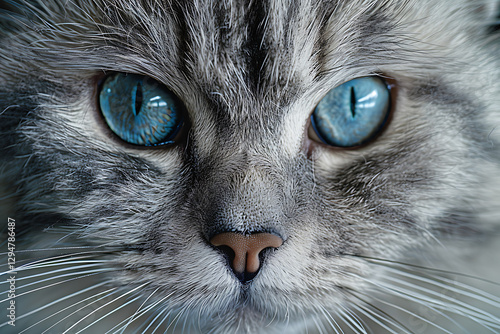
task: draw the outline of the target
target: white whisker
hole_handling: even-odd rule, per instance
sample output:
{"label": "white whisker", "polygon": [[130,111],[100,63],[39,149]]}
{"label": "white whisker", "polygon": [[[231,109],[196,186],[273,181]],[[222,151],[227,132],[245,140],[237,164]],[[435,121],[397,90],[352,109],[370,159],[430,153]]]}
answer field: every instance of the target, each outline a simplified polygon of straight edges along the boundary
{"label": "white whisker", "polygon": [[[108,294],[105,295],[100,297],[85,305],[81,307],[64,317],[59,320],[46,329],[42,334],[46,333],[48,331],[64,321],[65,320],[76,314],[82,310],[86,308],[90,307],[94,304],[97,303],[102,300],[108,298],[114,294],[116,294],[118,289],[116,288],[111,288],[103,292]],[[73,304],[76,306],[78,303]],[[82,320],[81,318],[80,321]]]}
{"label": "white whisker", "polygon": [[[77,332],[76,333],[76,334],[81,333],[90,327],[101,321],[110,315],[133,303],[140,299],[141,297],[142,296],[138,295],[137,296],[121,304],[116,308],[112,310],[107,312],[100,317],[96,320],[91,323]],[[109,303],[111,303],[122,297],[118,297],[118,298]],[[93,313],[95,312],[91,312],[89,315]]]}
{"label": "white whisker", "polygon": [[[98,275],[103,273],[110,272],[115,270],[117,269],[111,270],[113,269],[99,269],[101,270],[97,270],[89,271],[85,273],[79,272],[81,273],[76,273],[74,274],[79,276],[77,277],[76,277],[68,279],[58,282],[43,286],[39,288],[33,289],[23,293],[17,294],[17,297],[19,297],[36,292],[42,290],[66,283],[76,280],[82,279],[88,277]],[[65,274],[67,275],[61,275],[61,277],[66,276],[72,276],[69,274]],[[5,299],[1,301],[0,302],[5,302],[9,299]]]}
{"label": "white whisker", "polygon": [[[446,290],[452,291],[458,294],[472,298],[490,305],[495,307],[500,308],[500,298],[487,293],[477,288],[472,287],[455,280],[452,280],[446,277],[436,276],[429,278],[422,276],[422,274],[414,274],[409,272],[405,270],[396,269],[389,266],[384,266],[385,269],[402,276],[423,282],[439,287]],[[453,286],[458,286],[464,289],[459,289]],[[444,283],[439,282],[443,281]]]}
{"label": "white whisker", "polygon": [[[165,319],[170,316],[170,315],[172,311],[166,308],[162,308],[160,312],[150,321],[148,325],[142,332],[142,334],[146,334],[147,330],[155,323],[157,319],[161,317],[165,312],[168,313],[164,316],[164,320]],[[152,333],[153,333],[157,330],[155,328]],[[163,323],[163,320],[162,321]]]}
{"label": "white whisker", "polygon": [[319,334],[327,333],[326,332],[326,330],[322,321],[320,321],[315,317],[314,316],[313,320],[317,330],[318,330]]}
{"label": "white whisker", "polygon": [[[104,285],[107,283],[99,283],[66,296],[60,298],[54,301],[36,309],[26,314],[23,314],[19,319],[32,315],[38,312],[53,306],[63,301],[87,292]],[[18,333],[20,334],[57,315],[58,314],[70,309],[76,306],[76,305],[84,303],[100,295],[110,292],[115,289],[109,289],[104,291],[103,291],[81,300],[71,305],[64,308],[60,309],[56,312],[50,313],[52,314],[39,321],[31,325],[25,329]]]}
{"label": "white whisker", "polygon": [[[133,289],[126,292],[114,299],[100,306],[96,309],[86,315],[82,318],[76,322],[63,333],[64,334],[68,333],[69,332],[77,325],[83,321],[87,318],[95,313],[99,310],[107,306],[128,295],[131,294],[149,284],[150,283],[145,283],[139,286],[138,286]],[[93,322],[78,332],[76,333],[79,333],[85,329],[113,313],[119,310],[127,305],[131,303],[131,301],[128,302],[124,304],[123,304],[117,308],[105,314],[97,320]],[[137,300],[141,296],[134,298],[133,301]]]}
{"label": "white whisker", "polygon": [[[101,250],[106,247],[101,245],[100,245],[98,246],[74,246],[58,247],[38,248],[28,249],[24,249],[16,250],[16,254],[33,253],[38,253],[58,251],[65,250],[70,250],[72,251],[80,249],[94,249],[98,251],[88,252],[89,253],[106,252],[110,252],[113,248]],[[0,252],[0,255],[6,255],[9,253],[7,252]],[[118,250],[122,249],[122,247],[116,247],[117,251]],[[82,254],[86,252],[80,252],[78,253],[74,253],[77,254]]]}
{"label": "white whisker", "polygon": [[[390,307],[398,310],[408,314],[417,319],[421,320],[421,321],[429,324],[434,327],[435,327],[440,330],[447,333],[452,333],[447,330],[427,319],[415,313],[410,311],[404,307],[402,307],[384,300],[382,298],[378,298],[373,296],[368,296],[365,294],[363,294],[366,297],[372,298],[373,299]],[[460,325],[443,313],[429,306],[424,303],[419,303],[422,305],[448,319],[448,320],[452,320],[452,322],[457,324],[458,327],[462,327]],[[361,294],[360,292],[356,292],[356,293]]]}
{"label": "white whisker", "polygon": [[[181,309],[169,323],[167,327],[164,331],[166,334],[174,322],[181,316],[182,312],[182,310]],[[157,325],[152,332],[152,333],[156,333],[156,332],[163,324],[167,319],[167,317],[164,317]],[[170,313],[172,312],[168,312],[167,315],[170,316]],[[175,326],[174,327],[175,329]]]}
{"label": "white whisker", "polygon": [[356,315],[351,312],[346,308],[344,306],[340,305],[338,310],[337,311],[340,316],[340,320],[341,318],[347,326],[354,332],[362,333],[364,334],[368,334],[365,327],[361,322]]}
{"label": "white whisker", "polygon": [[[17,267],[16,270],[18,272],[22,272],[27,270],[43,268],[53,266],[55,266],[69,262],[88,259],[92,259],[92,261],[96,263],[101,262],[106,262],[106,260],[94,260],[95,254],[90,252],[85,255],[78,254],[78,256],[74,256],[73,254],[69,254],[51,257],[33,261],[32,259],[30,262]],[[1,274],[3,275],[9,273],[8,271]],[[68,262],[68,258],[72,260]],[[103,254],[108,252],[102,252]],[[85,260],[88,262],[91,260]],[[3,284],[3,282],[0,283]]]}
{"label": "white whisker", "polygon": [[423,271],[431,273],[435,275],[437,273],[444,276],[439,276],[444,278],[444,277],[452,275],[475,280],[491,284],[500,287],[500,282],[496,282],[472,275],[441,269],[433,268],[407,263],[391,260],[357,255],[347,254],[343,255],[364,260],[368,262],[380,265],[385,267],[388,266],[393,266],[405,268],[406,271],[409,268],[415,272]]}
{"label": "white whisker", "polygon": [[333,316],[327,311],[322,307],[320,307],[320,310],[329,324],[331,329],[337,334],[340,334],[337,328],[339,329],[341,333],[345,333],[343,331],[335,320]]}
{"label": "white whisker", "polygon": [[[436,304],[437,307],[442,307],[446,310],[451,311],[455,310],[458,314],[465,314],[472,318],[476,318],[497,323],[500,327],[500,319],[485,311],[456,299],[426,288],[420,285],[413,284],[407,281],[394,278],[395,277],[387,276],[386,279],[402,286],[410,287],[413,290],[407,290],[396,285],[392,285],[390,286],[401,291],[412,291],[413,294]],[[428,298],[423,294],[418,294],[414,291],[420,291],[435,297],[450,302],[445,304],[432,297]]]}
{"label": "white whisker", "polygon": [[[347,291],[349,290],[345,291],[362,303],[354,303],[350,304],[350,307],[357,310],[383,328],[392,333],[396,334],[400,334],[401,332],[398,333],[388,326],[387,323],[397,328],[404,333],[408,333],[412,334],[410,330],[402,326],[398,321],[394,319],[389,315],[384,312],[360,297],[355,295],[353,291]],[[362,305],[367,305],[367,307],[363,307]]]}
{"label": "white whisker", "polygon": [[[399,286],[382,282],[378,283],[355,274],[350,274],[350,275],[362,280],[384,290],[390,294],[394,294],[403,298],[420,304],[430,309],[438,308],[444,311],[451,312],[467,317],[482,326],[490,330],[492,330],[490,326],[494,328],[500,326],[500,322],[496,322],[495,317],[488,313],[466,304],[457,301],[444,295],[440,295],[433,291],[410,283],[406,281],[398,280],[388,275],[384,278],[388,280],[396,281],[400,284],[414,288],[416,290],[422,290],[431,295],[436,295],[452,303],[446,303],[434,298],[425,295],[412,290],[408,290]],[[421,319],[445,332],[450,332],[423,318]],[[413,315],[418,318],[420,316],[415,315]]]}
{"label": "white whisker", "polygon": [[[368,308],[363,307],[359,305],[353,305],[352,307],[365,316],[370,319],[388,332],[394,334],[399,334],[402,332],[397,332],[391,328],[386,325],[387,319],[373,311]],[[404,333],[411,333],[406,331],[405,331]]]}
{"label": "white whisker", "polygon": [[134,313],[130,316],[127,318],[129,319],[127,323],[122,329],[121,332],[122,334],[128,326],[135,320],[137,316],[141,314],[140,312],[142,308],[148,301],[159,289],[160,288],[156,288],[152,293],[150,293],[148,297],[144,299],[144,300]]}
{"label": "white whisker", "polygon": [[[158,305],[162,303],[169,298],[174,293],[171,293],[154,302],[147,306],[139,312],[139,310],[136,311],[133,315],[129,316],[122,321],[118,324],[106,332],[106,333],[110,333],[114,331],[119,331],[123,332],[123,331],[131,322],[155,309]],[[149,299],[158,289],[157,289],[147,298]],[[154,321],[154,320],[149,324],[148,328],[151,326]],[[145,301],[144,301],[141,306],[141,307],[147,302]],[[127,323],[124,325],[122,324]]]}
{"label": "white whisker", "polygon": [[[107,268],[82,271],[80,269],[93,268],[97,268],[101,266],[101,264],[91,264],[74,266],[75,263],[68,263],[64,265],[71,265],[64,268],[56,269],[49,271],[28,276],[24,276],[17,278],[17,281],[27,281],[31,280],[35,278],[46,276],[50,276],[52,277],[47,278],[38,280],[34,282],[28,283],[18,287],[18,289],[25,288],[32,285],[37,284],[48,281],[63,277],[74,275],[78,275],[80,273],[86,273],[99,271],[106,270],[104,271],[113,270]],[[69,273],[56,276],[51,275],[58,273],[67,271],[77,271],[74,273]]]}

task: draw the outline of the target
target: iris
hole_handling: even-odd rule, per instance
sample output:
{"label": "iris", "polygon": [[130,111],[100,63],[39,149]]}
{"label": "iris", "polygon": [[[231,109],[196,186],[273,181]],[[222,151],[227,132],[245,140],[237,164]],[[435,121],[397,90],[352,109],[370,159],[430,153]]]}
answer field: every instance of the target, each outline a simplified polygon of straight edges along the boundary
{"label": "iris", "polygon": [[390,92],[388,87],[379,77],[373,76],[354,79],[332,89],[326,95],[317,105],[311,117],[311,123],[317,135],[322,142],[330,146],[343,147],[353,147],[365,144],[375,138],[382,128],[389,115],[390,107]]}
{"label": "iris", "polygon": [[154,146],[172,143],[183,123],[183,104],[171,91],[156,81],[146,76],[133,74],[115,73],[105,79],[101,87],[99,98],[101,112],[109,128],[119,137],[127,143],[143,146]]}

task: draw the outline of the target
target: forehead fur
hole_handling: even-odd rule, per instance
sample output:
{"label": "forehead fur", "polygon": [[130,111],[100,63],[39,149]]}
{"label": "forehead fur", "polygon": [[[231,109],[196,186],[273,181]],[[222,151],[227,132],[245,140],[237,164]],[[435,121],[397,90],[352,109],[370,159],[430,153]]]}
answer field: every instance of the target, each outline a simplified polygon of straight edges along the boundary
{"label": "forehead fur", "polygon": [[[477,10],[478,4],[467,1],[426,1],[416,6],[407,1],[323,1],[301,0],[288,2],[266,1],[137,1],[92,1],[78,0],[62,4],[57,1],[34,2],[31,7],[23,7],[29,22],[13,13],[10,24],[15,26],[30,25],[34,27],[10,41],[11,47],[29,42],[32,51],[25,56],[31,61],[21,65],[4,52],[4,59],[12,61],[18,70],[36,68],[60,77],[75,71],[109,70],[145,73],[161,81],[178,93],[194,83],[207,94],[211,93],[232,108],[227,112],[240,115],[249,112],[236,104],[241,96],[253,98],[260,102],[268,100],[287,101],[297,92],[317,83],[338,84],[347,77],[364,75],[378,70],[385,65],[403,66],[407,69],[424,70],[433,65],[421,50],[445,57],[444,52],[455,52],[467,38],[474,38],[487,27],[489,16]],[[35,51],[45,57],[35,58]]]}

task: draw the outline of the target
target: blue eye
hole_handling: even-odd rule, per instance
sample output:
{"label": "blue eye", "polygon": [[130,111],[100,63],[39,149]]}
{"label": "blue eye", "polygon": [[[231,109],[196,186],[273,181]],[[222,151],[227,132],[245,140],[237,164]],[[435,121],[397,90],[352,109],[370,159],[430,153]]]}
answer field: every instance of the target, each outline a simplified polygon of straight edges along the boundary
{"label": "blue eye", "polygon": [[388,117],[390,109],[390,94],[388,86],[378,77],[361,77],[347,82],[329,91],[316,107],[311,117],[311,123],[317,135],[322,142],[328,145],[339,147],[355,147],[366,143],[375,137],[381,130]]}
{"label": "blue eye", "polygon": [[183,123],[182,115],[183,104],[172,92],[151,78],[144,76],[132,74],[117,73],[108,77],[102,85],[99,97],[101,111],[110,129],[123,140],[132,144],[144,146],[152,146],[172,143]]}

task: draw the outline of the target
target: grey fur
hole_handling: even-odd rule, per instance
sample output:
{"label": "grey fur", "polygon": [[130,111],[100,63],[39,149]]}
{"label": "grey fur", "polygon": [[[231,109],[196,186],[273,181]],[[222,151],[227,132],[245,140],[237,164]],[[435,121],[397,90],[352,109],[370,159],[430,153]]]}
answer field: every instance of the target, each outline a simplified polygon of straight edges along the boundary
{"label": "grey fur", "polygon": [[[352,1],[123,0],[16,1],[0,6],[0,110],[2,225],[10,216],[16,220],[17,292],[17,327],[2,323],[2,333],[79,332],[117,332],[256,333],[469,333],[500,333],[500,271],[495,254],[500,250],[500,95],[499,36],[494,27],[497,3],[488,0]],[[182,99],[189,113],[190,128],[183,144],[165,148],[138,149],[113,138],[99,117],[96,99],[99,80],[112,71],[145,74],[166,85]],[[376,141],[356,150],[334,150],[310,141],[307,134],[309,116],[318,102],[332,88],[351,79],[376,74],[385,75],[395,84],[392,121]],[[228,230],[278,232],[285,240],[283,247],[268,253],[264,266],[251,284],[244,287],[234,278],[223,256],[206,241],[216,233]],[[9,274],[4,260],[3,287]],[[3,307],[10,302],[2,296]]]}

